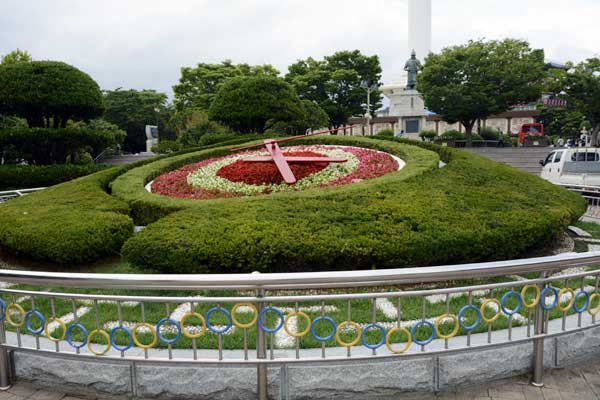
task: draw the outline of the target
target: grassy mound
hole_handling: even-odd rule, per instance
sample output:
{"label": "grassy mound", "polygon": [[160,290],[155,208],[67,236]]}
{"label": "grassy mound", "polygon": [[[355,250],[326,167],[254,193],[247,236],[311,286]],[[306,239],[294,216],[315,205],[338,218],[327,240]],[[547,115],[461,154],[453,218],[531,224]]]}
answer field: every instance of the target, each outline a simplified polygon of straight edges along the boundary
{"label": "grassy mound", "polygon": [[95,260],[111,254],[118,253],[123,243],[133,233],[133,222],[128,215],[129,209],[127,204],[106,193],[103,188],[120,173],[119,169],[113,168],[46,189],[42,191],[9,201],[0,205],[0,244],[15,253],[33,258],[62,263],[75,263]]}
{"label": "grassy mound", "polygon": [[222,272],[331,270],[396,267],[503,259],[516,257],[555,238],[564,227],[584,212],[586,203],[578,196],[541,180],[534,176],[471,154],[433,146],[449,164],[437,170],[438,154],[395,141],[347,138],[314,138],[320,142],[357,145],[381,149],[397,155],[408,162],[403,171],[368,181],[340,187],[243,199],[227,199],[211,201],[176,200],[144,192],[143,185],[158,174],[206,155],[190,155],[192,159],[177,158],[147,165],[122,175],[113,184],[114,193],[129,202],[137,217],[149,221],[159,220],[125,243],[122,254],[134,264],[167,272]]}

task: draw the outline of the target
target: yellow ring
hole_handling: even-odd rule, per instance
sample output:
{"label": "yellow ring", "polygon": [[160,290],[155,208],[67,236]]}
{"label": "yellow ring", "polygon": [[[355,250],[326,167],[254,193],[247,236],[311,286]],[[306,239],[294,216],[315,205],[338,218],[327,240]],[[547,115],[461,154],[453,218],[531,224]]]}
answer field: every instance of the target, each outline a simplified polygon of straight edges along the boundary
{"label": "yellow ring", "polygon": [[[541,291],[539,286],[537,285],[530,284],[524,286],[521,291],[522,303],[524,307],[529,308],[533,308],[537,306],[540,300]],[[532,303],[527,303],[525,295],[526,295],[527,290],[533,288],[536,290],[536,295]]]}
{"label": "yellow ring", "polygon": [[[557,304],[558,309],[562,312],[566,312],[573,306],[575,299],[575,295],[574,291],[570,288],[564,288],[559,291],[558,295]],[[571,293],[571,297],[569,303],[564,308],[561,304],[560,300],[563,295],[564,294],[568,292]]]}
{"label": "yellow ring", "polygon": [[[453,337],[458,333],[459,329],[459,322],[457,316],[453,314],[445,314],[438,317],[435,322],[435,329],[438,336],[439,337],[443,339],[449,339]],[[442,321],[448,318],[449,318],[453,320],[455,324],[454,328],[448,335],[444,335],[440,333],[439,327]]]}
{"label": "yellow ring", "polygon": [[[502,311],[501,305],[498,299],[486,299],[482,304],[480,308],[481,313],[483,321],[489,324],[492,323],[498,319]],[[497,313],[491,318],[487,318],[485,314],[486,309],[488,304],[491,304],[489,303],[493,303],[497,305]]]}
{"label": "yellow ring", "polygon": [[[146,349],[154,347],[157,343],[158,339],[155,327],[148,323],[136,323],[132,329],[132,337],[134,342],[136,346],[141,348]],[[148,327],[153,337],[152,341],[148,344],[144,344],[139,341],[137,337],[137,330],[143,327]]]}
{"label": "yellow ring", "polygon": [[[66,335],[66,326],[64,322],[60,319],[55,317],[52,317],[47,320],[45,324],[44,331],[45,335],[52,341],[57,342],[59,342],[65,339]],[[48,327],[51,322],[52,322],[55,321],[59,324],[60,329],[61,328],[62,332],[61,336],[59,338],[55,338],[51,336],[51,332],[48,331]]]}
{"label": "yellow ring", "polygon": [[[258,318],[258,312],[256,306],[251,303],[239,303],[235,304],[231,311],[232,321],[235,326],[241,328],[249,328],[255,324]],[[236,312],[238,308],[243,306],[251,308],[254,314],[254,318],[248,323],[243,323],[239,322],[236,318]]]}
{"label": "yellow ring", "polygon": [[[184,314],[180,321],[180,327],[183,335],[188,338],[193,339],[201,337],[205,333],[206,329],[206,323],[204,318],[201,314],[194,312],[189,312]],[[195,317],[199,319],[202,323],[202,327],[199,333],[195,334],[190,333],[185,329],[184,325],[188,318]]]}
{"label": "yellow ring", "polygon": [[[25,312],[23,308],[18,304],[14,303],[10,303],[7,307],[5,311],[6,317],[6,321],[11,325],[15,327],[21,327],[24,325],[25,317]],[[21,316],[20,321],[19,323],[15,323],[12,319],[11,312],[9,312],[13,309],[14,309],[19,312]]]}
{"label": "yellow ring", "polygon": [[[305,313],[303,312],[294,312],[289,314],[285,317],[283,325],[285,332],[289,335],[293,337],[301,337],[307,335],[310,330],[311,324],[311,320],[309,316]],[[288,327],[288,322],[290,318],[296,316],[304,317],[307,322],[307,326],[305,330],[300,332],[292,332]]]}
{"label": "yellow ring", "polygon": [[[111,343],[109,334],[106,331],[98,329],[95,329],[89,333],[88,338],[87,346],[89,351],[95,355],[100,356],[106,354],[111,348]],[[97,334],[98,334],[103,337],[104,337],[107,342],[106,347],[103,351],[99,352],[93,350],[92,345],[92,337]]]}
{"label": "yellow ring", "polygon": [[[396,327],[389,330],[386,337],[386,346],[392,353],[399,354],[406,352],[410,347],[412,343],[412,337],[410,332],[406,328],[402,327]],[[407,335],[408,339],[404,347],[400,349],[393,349],[392,345],[390,341],[393,334],[398,331],[404,332]]]}
{"label": "yellow ring", "polygon": [[[337,327],[335,338],[338,344],[344,347],[348,347],[355,346],[359,342],[361,338],[362,328],[359,324],[353,321],[345,321],[340,323]],[[342,328],[347,326],[352,326],[356,329],[357,333],[356,332],[356,337],[353,341],[349,342],[344,342],[341,338],[341,334]]]}
{"label": "yellow ring", "polygon": [[590,297],[588,309],[588,313],[593,316],[597,315],[600,310],[600,302],[596,308],[592,309],[592,306],[591,306],[594,299],[597,298],[600,300],[600,294],[596,293],[593,293]]}

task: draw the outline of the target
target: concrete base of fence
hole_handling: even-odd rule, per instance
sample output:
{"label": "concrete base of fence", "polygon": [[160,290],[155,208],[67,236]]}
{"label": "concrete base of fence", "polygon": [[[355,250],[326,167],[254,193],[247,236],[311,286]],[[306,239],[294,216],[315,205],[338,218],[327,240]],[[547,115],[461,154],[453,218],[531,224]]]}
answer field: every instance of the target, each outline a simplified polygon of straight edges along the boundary
{"label": "concrete base of fence", "polygon": [[[528,342],[486,348],[476,347],[466,351],[420,355],[417,348],[410,357],[388,358],[359,361],[340,361],[270,365],[268,371],[269,397],[273,399],[293,400],[388,398],[403,392],[432,392],[443,391],[528,373],[531,369],[533,344]],[[17,379],[28,381],[43,387],[56,387],[64,391],[80,394],[90,392],[119,396],[170,399],[256,399],[256,367],[252,365],[180,364],[85,359],[66,355],[17,350],[13,352],[14,371]],[[563,367],[600,354],[600,327],[545,339],[544,362],[546,368]],[[472,335],[472,344],[476,346],[487,339],[487,334]],[[435,341],[430,345],[434,349],[444,345],[444,341]],[[500,336],[506,333],[501,331],[493,334]]]}

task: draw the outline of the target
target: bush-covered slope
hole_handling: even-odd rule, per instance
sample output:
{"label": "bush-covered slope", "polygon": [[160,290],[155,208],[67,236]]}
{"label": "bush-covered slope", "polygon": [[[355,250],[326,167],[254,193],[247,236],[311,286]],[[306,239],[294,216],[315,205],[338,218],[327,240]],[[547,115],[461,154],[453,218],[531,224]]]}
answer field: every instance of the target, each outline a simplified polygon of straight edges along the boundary
{"label": "bush-covered slope", "polygon": [[[566,225],[585,211],[585,203],[580,197],[541,180],[534,176],[474,155],[437,147],[449,165],[437,170],[437,158],[430,152],[388,141],[354,139],[318,138],[324,142],[349,144],[353,142],[398,154],[407,161],[407,169],[370,181],[335,188],[253,198],[210,201],[187,201],[173,200],[143,192],[141,188],[148,178],[168,169],[167,165],[147,165],[145,170],[133,170],[116,180],[112,188],[143,215],[153,220],[157,208],[173,213],[152,224],[125,244],[122,254],[133,263],[167,272],[301,271],[370,268],[383,268],[511,258],[555,238]],[[178,203],[179,211],[170,207]]]}

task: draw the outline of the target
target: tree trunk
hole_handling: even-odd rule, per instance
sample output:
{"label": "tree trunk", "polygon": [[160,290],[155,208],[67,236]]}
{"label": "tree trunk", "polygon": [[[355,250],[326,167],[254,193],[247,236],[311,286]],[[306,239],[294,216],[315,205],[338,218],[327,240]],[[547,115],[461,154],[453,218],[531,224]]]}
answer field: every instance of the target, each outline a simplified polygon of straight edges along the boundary
{"label": "tree trunk", "polygon": [[473,122],[467,123],[463,123],[465,122],[462,123],[465,128],[466,138],[466,147],[470,148],[471,146],[472,148],[472,132],[474,123]]}

